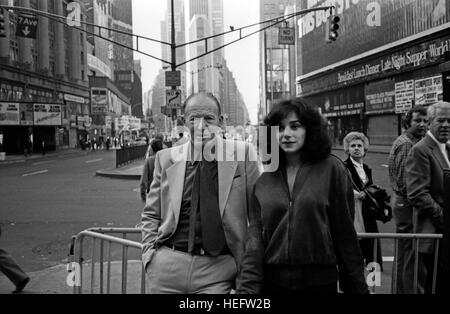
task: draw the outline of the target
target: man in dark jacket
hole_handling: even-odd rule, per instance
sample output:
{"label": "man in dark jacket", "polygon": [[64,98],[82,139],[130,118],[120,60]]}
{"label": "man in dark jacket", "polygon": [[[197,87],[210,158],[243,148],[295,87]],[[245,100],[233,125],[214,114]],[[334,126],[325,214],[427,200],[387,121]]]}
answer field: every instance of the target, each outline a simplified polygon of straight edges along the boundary
{"label": "man in dark jacket", "polygon": [[[449,159],[450,151],[450,145],[447,143],[450,138],[450,103],[446,102],[441,102],[428,107],[429,129],[426,135],[417,145],[413,147],[406,163],[406,176],[408,199],[411,203],[413,207],[413,217],[414,233],[433,234],[437,234],[442,233],[443,221],[443,199],[444,195],[443,176],[444,169],[450,168],[450,163]],[[436,248],[434,240],[421,240],[418,248],[419,258],[419,270],[424,270],[419,272],[418,283],[419,292],[427,294],[432,293],[433,272],[438,270],[434,270],[434,259]],[[439,280],[439,273],[437,277]]]}

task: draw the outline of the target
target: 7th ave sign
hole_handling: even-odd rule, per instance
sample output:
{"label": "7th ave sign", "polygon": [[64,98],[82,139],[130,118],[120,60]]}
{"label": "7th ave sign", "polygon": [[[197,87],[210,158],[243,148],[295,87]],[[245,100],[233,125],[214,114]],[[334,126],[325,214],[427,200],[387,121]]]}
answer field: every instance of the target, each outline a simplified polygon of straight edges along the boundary
{"label": "7th ave sign", "polygon": [[16,36],[21,37],[36,39],[37,28],[38,24],[38,18],[34,17],[25,16],[19,15],[17,21],[17,25]]}

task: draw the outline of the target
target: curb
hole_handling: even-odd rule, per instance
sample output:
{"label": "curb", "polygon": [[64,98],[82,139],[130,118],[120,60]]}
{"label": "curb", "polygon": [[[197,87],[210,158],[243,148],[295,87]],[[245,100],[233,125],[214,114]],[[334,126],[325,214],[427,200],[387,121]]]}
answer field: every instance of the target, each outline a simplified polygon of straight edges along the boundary
{"label": "curb", "polygon": [[110,172],[107,170],[100,170],[96,172],[96,176],[101,177],[111,178],[113,179],[132,180],[139,180],[141,179],[141,175],[131,174],[126,174],[114,173]]}

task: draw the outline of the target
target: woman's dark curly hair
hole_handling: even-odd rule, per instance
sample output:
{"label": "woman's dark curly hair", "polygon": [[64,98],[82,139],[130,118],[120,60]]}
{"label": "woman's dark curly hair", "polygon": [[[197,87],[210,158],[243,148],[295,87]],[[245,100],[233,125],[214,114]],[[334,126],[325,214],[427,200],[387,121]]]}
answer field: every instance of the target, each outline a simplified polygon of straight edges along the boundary
{"label": "woman's dark curly hair", "polygon": [[[320,161],[328,157],[331,152],[331,142],[327,133],[326,121],[321,115],[318,110],[311,105],[303,98],[292,98],[294,99],[282,101],[275,105],[264,121],[265,126],[280,126],[283,120],[287,118],[291,113],[295,113],[298,117],[300,122],[306,129],[306,134],[305,143],[302,149],[302,161],[312,163]],[[284,152],[280,150],[280,159],[281,163],[284,163]]]}

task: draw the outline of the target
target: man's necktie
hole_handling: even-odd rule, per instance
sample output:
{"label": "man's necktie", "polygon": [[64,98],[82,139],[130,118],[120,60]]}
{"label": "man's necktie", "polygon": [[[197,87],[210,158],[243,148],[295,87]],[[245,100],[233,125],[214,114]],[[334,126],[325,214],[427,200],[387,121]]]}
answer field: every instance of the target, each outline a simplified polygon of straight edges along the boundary
{"label": "man's necktie", "polygon": [[226,241],[219,208],[218,195],[218,176],[217,163],[213,162],[201,161],[198,167],[199,175],[199,211],[201,219],[202,237],[203,248],[208,255],[213,256],[220,256],[226,247]]}

